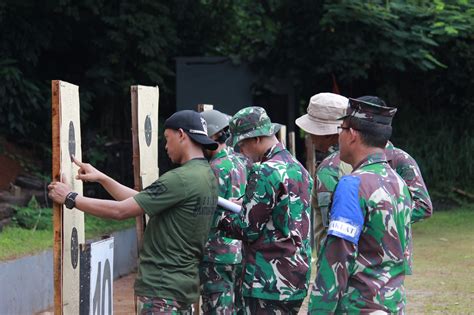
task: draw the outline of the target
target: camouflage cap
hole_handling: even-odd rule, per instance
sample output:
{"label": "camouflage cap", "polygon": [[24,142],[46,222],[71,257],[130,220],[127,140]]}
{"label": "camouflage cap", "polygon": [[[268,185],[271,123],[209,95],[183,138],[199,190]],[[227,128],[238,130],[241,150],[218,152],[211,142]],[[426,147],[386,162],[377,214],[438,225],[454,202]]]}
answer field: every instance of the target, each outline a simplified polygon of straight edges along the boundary
{"label": "camouflage cap", "polygon": [[350,117],[354,117],[366,121],[373,123],[390,126],[393,118],[398,108],[393,107],[383,106],[367,101],[365,96],[357,99],[349,98],[349,107],[345,116],[338,118],[341,120]]}
{"label": "camouflage cap", "polygon": [[239,141],[250,138],[261,136],[270,136],[275,134],[281,128],[281,124],[272,123],[265,110],[261,107],[252,106],[244,108],[237,112],[231,119],[229,123],[229,129],[231,136],[228,141],[229,145],[235,147]]}

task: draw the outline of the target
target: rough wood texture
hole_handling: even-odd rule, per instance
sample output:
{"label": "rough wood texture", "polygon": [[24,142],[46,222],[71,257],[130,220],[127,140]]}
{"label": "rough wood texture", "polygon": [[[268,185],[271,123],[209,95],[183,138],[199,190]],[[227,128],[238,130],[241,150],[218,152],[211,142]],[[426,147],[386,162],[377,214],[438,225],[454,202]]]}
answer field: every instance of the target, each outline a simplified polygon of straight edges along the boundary
{"label": "rough wood texture", "polygon": [[[57,315],[62,313],[62,262],[61,258],[62,250],[62,208],[60,204],[54,203],[53,206],[53,250],[54,286],[54,313]],[[59,180],[60,176],[60,122],[59,87],[60,81],[55,79],[52,83],[52,180]]]}
{"label": "rough wood texture", "polygon": [[[138,191],[142,189],[141,185],[140,176],[140,154],[138,140],[138,111],[137,86],[131,86],[131,101],[132,137],[132,148],[133,146],[132,160],[134,176],[134,189]],[[138,248],[141,248],[143,241],[143,236],[145,225],[144,215],[140,215],[136,217],[136,222],[137,240]]]}

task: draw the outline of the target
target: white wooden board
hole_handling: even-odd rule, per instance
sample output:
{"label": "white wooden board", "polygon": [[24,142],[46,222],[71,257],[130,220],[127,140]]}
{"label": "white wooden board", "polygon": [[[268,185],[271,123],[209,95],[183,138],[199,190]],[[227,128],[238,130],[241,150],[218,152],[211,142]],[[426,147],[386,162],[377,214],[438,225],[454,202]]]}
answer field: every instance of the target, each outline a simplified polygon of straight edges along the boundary
{"label": "white wooden board", "polygon": [[[83,194],[82,182],[75,179],[78,168],[71,160],[70,155],[74,155],[78,160],[82,161],[80,117],[79,92],[79,87],[69,83],[61,81],[59,89],[60,101],[60,164],[61,176],[66,178],[74,191],[81,195]],[[79,314],[79,277],[80,273],[79,254],[79,244],[84,242],[84,213],[76,209],[69,210],[63,205],[63,220],[62,225],[63,229],[62,252],[62,296],[63,314]]]}

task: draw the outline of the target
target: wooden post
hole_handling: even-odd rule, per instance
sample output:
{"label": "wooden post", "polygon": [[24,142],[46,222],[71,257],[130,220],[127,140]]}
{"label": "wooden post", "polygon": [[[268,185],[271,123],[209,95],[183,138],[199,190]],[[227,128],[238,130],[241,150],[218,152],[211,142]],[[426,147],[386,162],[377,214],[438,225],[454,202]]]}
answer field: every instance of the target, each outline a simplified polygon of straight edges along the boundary
{"label": "wooden post", "polygon": [[296,156],[296,150],[295,137],[295,133],[296,132],[292,131],[288,133],[289,149],[290,153],[294,156]]}
{"label": "wooden post", "polygon": [[[54,291],[54,314],[58,315],[62,314],[62,262],[61,258],[62,252],[62,209],[61,204],[53,203],[53,249]],[[59,81],[55,79],[52,83],[52,179],[56,181],[60,179],[60,118],[59,95]]]}
{"label": "wooden post", "polygon": [[[54,203],[53,208],[53,219],[54,243],[53,247],[54,281],[54,309],[56,314],[79,314],[80,265],[79,260],[79,244],[84,243],[84,213],[76,209],[68,209],[61,205]],[[71,156],[73,155],[80,161],[82,157],[80,135],[80,125],[79,90],[78,86],[63,81],[55,80],[52,85],[52,180],[58,180],[65,178],[73,190],[82,196],[82,181],[74,179],[78,168],[72,161]]]}
{"label": "wooden post", "polygon": [[314,177],[316,163],[315,154],[315,149],[310,136],[307,133],[305,136],[305,141],[306,161],[306,168],[312,177],[313,175]]}
{"label": "wooden post", "polygon": [[[134,189],[138,191],[142,189],[140,178],[140,155],[138,141],[138,113],[137,86],[131,86],[131,113],[132,125],[131,129],[132,133],[132,160],[134,176]],[[137,240],[138,248],[140,249],[143,243],[143,237],[145,226],[145,220],[144,215],[138,215],[136,218],[136,228]]]}
{"label": "wooden post", "polygon": [[202,112],[207,110],[211,110],[213,109],[213,105],[209,104],[198,104],[197,106],[197,110],[198,112]]}
{"label": "wooden post", "polygon": [[281,127],[277,134],[276,135],[279,141],[286,147],[287,145],[286,136],[287,138],[287,130],[286,125],[281,125]]}

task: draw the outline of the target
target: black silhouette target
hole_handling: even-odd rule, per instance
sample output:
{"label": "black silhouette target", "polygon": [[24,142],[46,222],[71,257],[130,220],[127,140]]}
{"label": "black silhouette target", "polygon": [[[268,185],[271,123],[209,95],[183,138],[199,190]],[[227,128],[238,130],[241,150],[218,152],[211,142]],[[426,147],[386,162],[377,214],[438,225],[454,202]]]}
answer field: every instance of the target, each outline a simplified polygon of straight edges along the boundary
{"label": "black silhouette target", "polygon": [[78,243],[78,235],[76,227],[73,227],[71,235],[71,262],[73,269],[77,269],[76,268],[78,264],[79,244]]}
{"label": "black silhouette target", "polygon": [[69,156],[71,159],[72,162],[72,156],[75,156],[76,154],[76,147],[75,132],[74,123],[71,121],[70,120],[69,127],[68,148],[69,152]]}
{"label": "black silhouette target", "polygon": [[150,115],[147,115],[145,121],[144,132],[145,130],[145,140],[148,147],[150,147],[152,138],[152,125]]}

